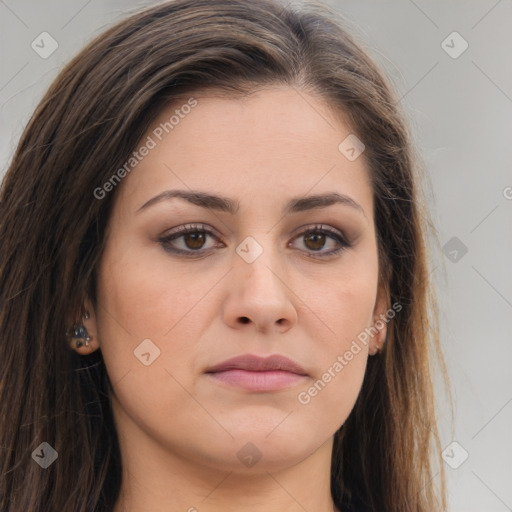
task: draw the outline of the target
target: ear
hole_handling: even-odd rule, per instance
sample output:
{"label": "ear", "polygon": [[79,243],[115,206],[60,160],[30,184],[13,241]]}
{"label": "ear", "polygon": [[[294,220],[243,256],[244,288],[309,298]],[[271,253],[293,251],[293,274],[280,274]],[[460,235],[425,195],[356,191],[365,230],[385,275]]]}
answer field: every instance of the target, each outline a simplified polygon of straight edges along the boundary
{"label": "ear", "polygon": [[389,309],[389,304],[390,300],[388,287],[380,283],[379,286],[376,301],[373,313],[372,331],[376,334],[372,337],[369,348],[369,355],[373,355],[382,350],[386,339],[387,331],[387,324],[389,320],[388,315],[386,314]]}
{"label": "ear", "polygon": [[90,299],[85,299],[83,306],[81,317],[76,321],[74,325],[84,325],[90,339],[88,346],[84,343],[79,347],[77,347],[75,341],[71,340],[70,348],[81,355],[87,355],[95,351],[100,347],[97,334],[97,325],[96,314]]}

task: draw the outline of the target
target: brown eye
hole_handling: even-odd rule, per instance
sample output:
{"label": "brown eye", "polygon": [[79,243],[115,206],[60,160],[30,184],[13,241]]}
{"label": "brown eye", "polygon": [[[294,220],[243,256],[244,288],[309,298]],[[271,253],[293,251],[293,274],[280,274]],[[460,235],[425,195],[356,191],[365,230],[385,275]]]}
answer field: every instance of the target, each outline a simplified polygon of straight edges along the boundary
{"label": "brown eye", "polygon": [[315,233],[311,232],[304,235],[304,239],[306,247],[312,250],[319,250],[323,248],[326,242],[326,238],[325,234],[321,233]]}
{"label": "brown eye", "polygon": [[183,237],[186,247],[190,249],[201,249],[205,243],[206,239],[205,233],[201,232],[190,232],[190,233],[183,235]]}
{"label": "brown eye", "polygon": [[212,249],[224,246],[213,232],[202,225],[184,225],[176,229],[168,235],[159,239],[160,245],[168,252],[194,257],[201,256]]}
{"label": "brown eye", "polygon": [[296,242],[298,242],[299,248],[310,257],[319,258],[333,256],[350,247],[351,245],[343,232],[328,226],[321,225],[317,225],[304,230],[300,234],[296,236],[292,244],[297,248]]}

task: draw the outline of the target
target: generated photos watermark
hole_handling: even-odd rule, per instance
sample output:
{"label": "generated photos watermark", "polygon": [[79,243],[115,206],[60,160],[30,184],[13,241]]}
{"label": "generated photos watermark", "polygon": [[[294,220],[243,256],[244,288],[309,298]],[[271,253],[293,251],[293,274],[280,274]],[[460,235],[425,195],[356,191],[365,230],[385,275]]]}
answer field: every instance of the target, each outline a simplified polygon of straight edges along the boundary
{"label": "generated photos watermark", "polygon": [[299,393],[297,399],[301,404],[306,405],[326,387],[328,383],[332,381],[353,359],[355,355],[359,354],[362,350],[362,346],[366,346],[371,339],[382,330],[387,323],[397,315],[395,314],[401,311],[402,305],[398,303],[394,303],[384,314],[381,314],[379,319],[375,322],[374,326],[368,327],[357,336],[357,340],[353,340],[349,349],[345,351],[343,355],[338,355],[336,359],[315,383],[306,390]]}
{"label": "generated photos watermark", "polygon": [[150,152],[153,149],[162,141],[165,135],[170,133],[191,111],[198,103],[196,99],[192,97],[179,108],[174,110],[174,114],[170,116],[168,120],[159,124],[147,137],[144,143],[135,151],[132,154],[122,166],[100,187],[95,188],[93,194],[96,199],[100,200],[105,198],[108,192],[112,191]]}

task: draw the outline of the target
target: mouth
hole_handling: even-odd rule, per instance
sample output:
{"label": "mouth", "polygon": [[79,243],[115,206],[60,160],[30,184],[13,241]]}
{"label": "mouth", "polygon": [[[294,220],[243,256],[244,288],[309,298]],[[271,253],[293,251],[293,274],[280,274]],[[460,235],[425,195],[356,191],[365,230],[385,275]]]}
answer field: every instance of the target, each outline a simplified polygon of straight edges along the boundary
{"label": "mouth", "polygon": [[217,382],[227,386],[239,388],[254,392],[265,392],[282,390],[298,384],[308,377],[307,372],[298,363],[280,355],[276,355],[264,358],[248,354],[229,359],[208,369],[204,372]]}

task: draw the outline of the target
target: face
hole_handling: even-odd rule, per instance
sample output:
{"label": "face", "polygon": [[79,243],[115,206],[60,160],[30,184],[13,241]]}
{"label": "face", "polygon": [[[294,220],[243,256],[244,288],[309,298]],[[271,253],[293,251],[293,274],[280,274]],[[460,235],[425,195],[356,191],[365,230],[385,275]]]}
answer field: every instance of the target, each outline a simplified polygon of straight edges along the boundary
{"label": "face", "polygon": [[[98,307],[87,324],[103,354],[113,389],[112,400],[117,427],[122,437],[142,436],[165,453],[207,466],[233,471],[265,471],[295,464],[332,442],[332,437],[348,417],[361,388],[368,357],[383,338],[385,328],[363,343],[360,337],[385,310],[378,293],[378,262],[371,187],[364,154],[351,162],[337,147],[352,131],[319,99],[288,87],[274,87],[238,100],[196,93],[194,108],[180,108],[188,99],[162,112],[139,143],[149,148],[119,186],[98,277]],[[264,358],[277,355],[288,358],[297,366],[250,367],[250,358],[210,374],[219,364],[238,355]],[[262,458],[252,467],[248,457]]]}

